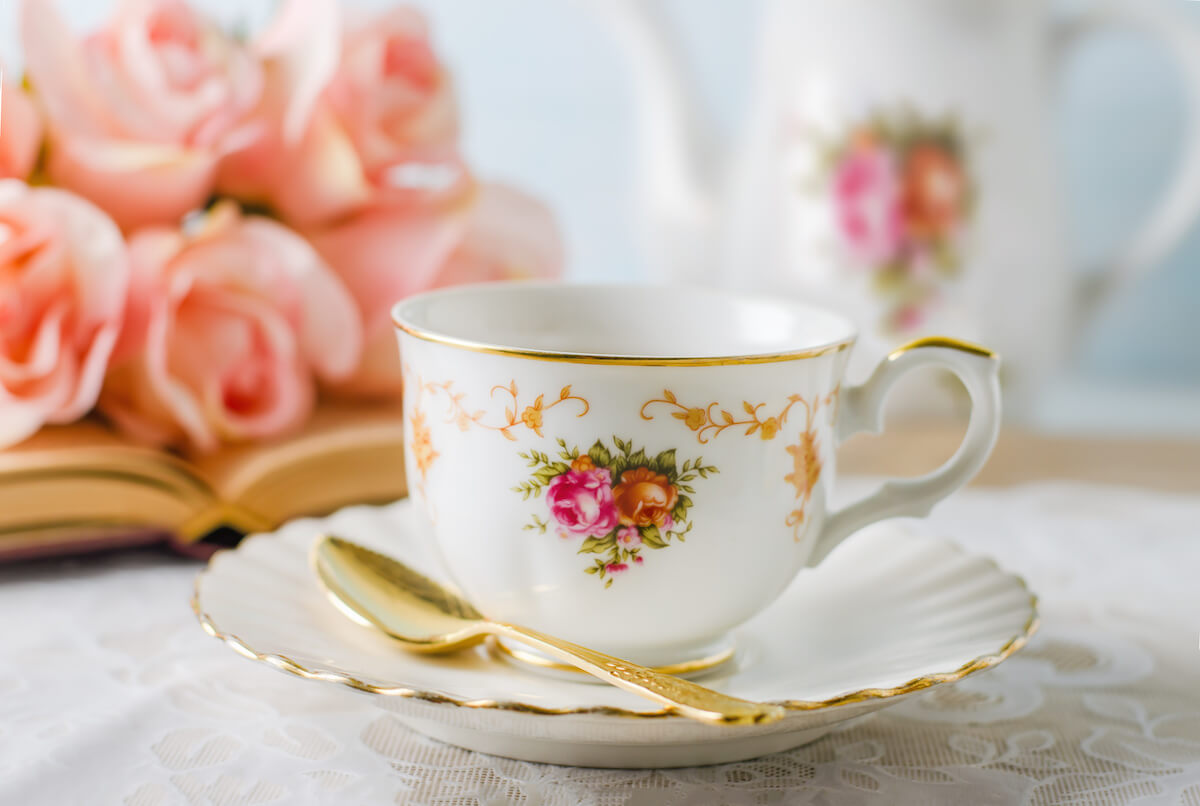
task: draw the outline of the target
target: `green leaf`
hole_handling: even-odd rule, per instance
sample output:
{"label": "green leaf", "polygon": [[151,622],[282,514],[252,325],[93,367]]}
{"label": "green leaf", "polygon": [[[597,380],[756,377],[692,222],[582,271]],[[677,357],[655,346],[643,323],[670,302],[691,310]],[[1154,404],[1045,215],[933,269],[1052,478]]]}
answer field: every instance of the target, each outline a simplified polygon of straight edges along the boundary
{"label": "green leaf", "polygon": [[584,573],[595,575],[598,571],[600,569],[596,566],[592,566],[584,569]]}
{"label": "green leaf", "polygon": [[661,452],[654,458],[653,463],[658,472],[666,474],[674,474],[676,470],[676,453],[675,449],[669,449]]}
{"label": "green leaf", "polygon": [[648,466],[650,461],[645,452],[644,449],[639,449],[638,451],[628,456],[627,459],[628,465],[633,468]]}
{"label": "green leaf", "polygon": [[695,494],[695,490],[689,485],[683,484],[679,484],[678,489],[682,492],[691,493]]}
{"label": "green leaf", "polygon": [[613,582],[613,578],[608,578],[605,583],[605,587],[606,589],[612,586]]}
{"label": "green leaf", "polygon": [[577,553],[590,553],[599,554],[612,549],[615,545],[615,539],[611,534],[604,537],[590,537],[585,540]]}
{"label": "green leaf", "polygon": [[532,476],[541,484],[545,485],[549,483],[563,472],[557,469],[553,466],[539,468]]}
{"label": "green leaf", "polygon": [[612,455],[601,441],[597,440],[595,444],[589,449],[588,454],[596,466],[601,467],[609,467],[612,462]]}
{"label": "green leaf", "polygon": [[645,527],[642,531],[642,541],[644,545],[650,548],[657,549],[667,548],[668,544],[663,538],[659,530],[656,526]]}

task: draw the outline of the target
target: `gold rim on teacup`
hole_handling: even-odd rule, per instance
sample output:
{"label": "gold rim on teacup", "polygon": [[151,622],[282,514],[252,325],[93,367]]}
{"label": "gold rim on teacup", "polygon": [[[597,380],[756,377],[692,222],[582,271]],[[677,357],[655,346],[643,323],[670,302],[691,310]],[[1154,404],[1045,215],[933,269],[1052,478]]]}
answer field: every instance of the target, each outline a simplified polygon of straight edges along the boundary
{"label": "gold rim on teacup", "polygon": [[[777,363],[813,358],[850,349],[855,341],[854,328],[845,322],[853,334],[845,338],[802,349],[772,352],[729,355],[695,356],[659,356],[611,353],[595,353],[580,351],[557,351],[501,345],[454,336],[417,324],[399,313],[406,304],[403,300],[393,308],[391,313],[393,324],[401,331],[417,339],[478,353],[508,356],[533,360],[626,366],[663,366],[692,367]],[[564,287],[618,289],[618,285],[570,286],[560,283],[508,283],[479,284],[463,287],[472,291],[489,286],[496,287],[517,287],[529,290],[541,290]],[[627,286],[631,289],[655,288],[653,286]]]}

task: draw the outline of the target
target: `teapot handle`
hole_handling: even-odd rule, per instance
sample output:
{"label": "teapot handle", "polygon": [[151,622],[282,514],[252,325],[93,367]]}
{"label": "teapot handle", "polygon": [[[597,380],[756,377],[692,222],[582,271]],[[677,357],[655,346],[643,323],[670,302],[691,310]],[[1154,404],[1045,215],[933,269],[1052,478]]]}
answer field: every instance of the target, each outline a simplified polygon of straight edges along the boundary
{"label": "teapot handle", "polygon": [[1173,178],[1146,220],[1109,261],[1101,272],[1089,274],[1081,290],[1081,306],[1085,319],[1118,291],[1126,288],[1153,268],[1186,236],[1191,225],[1200,215],[1200,147],[1187,147],[1200,139],[1200,30],[1195,21],[1162,3],[1139,0],[1106,0],[1095,4],[1082,14],[1060,21],[1054,30],[1056,51],[1060,57],[1088,35],[1111,29],[1135,30],[1156,39],[1168,48],[1187,85],[1187,129],[1182,138],[1184,145],[1180,164]]}

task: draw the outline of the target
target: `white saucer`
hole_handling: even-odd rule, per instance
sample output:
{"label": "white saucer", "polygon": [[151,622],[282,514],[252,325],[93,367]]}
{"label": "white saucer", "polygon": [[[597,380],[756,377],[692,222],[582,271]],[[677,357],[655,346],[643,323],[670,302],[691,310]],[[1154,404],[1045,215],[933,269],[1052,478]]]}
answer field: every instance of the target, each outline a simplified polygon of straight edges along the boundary
{"label": "white saucer", "polygon": [[335,533],[389,553],[432,576],[439,575],[427,545],[409,524],[407,501],[383,508],[354,507],[324,519],[295,521],[270,534],[251,537],[234,550],[219,553],[197,579],[194,608],[204,629],[243,655],[305,678],[341,684],[377,695],[376,701],[416,730],[443,741],[492,754],[533,761],[596,767],[666,767],[730,762],[788,749],[815,740],[841,722],[895,703],[906,696],[995,665],[1021,648],[1036,628],[1036,600],[1018,578],[948,542],[918,536],[896,525],[876,525],[850,539],[818,568],[804,573],[780,601],[736,632],[737,657],[703,679],[705,684],[742,698],[778,702],[790,709],[784,720],[767,726],[711,727],[666,713],[654,704],[611,687],[548,677],[514,666],[486,647],[438,657],[409,654],[378,632],[349,621],[325,597],[309,569],[307,552],[318,533]]}

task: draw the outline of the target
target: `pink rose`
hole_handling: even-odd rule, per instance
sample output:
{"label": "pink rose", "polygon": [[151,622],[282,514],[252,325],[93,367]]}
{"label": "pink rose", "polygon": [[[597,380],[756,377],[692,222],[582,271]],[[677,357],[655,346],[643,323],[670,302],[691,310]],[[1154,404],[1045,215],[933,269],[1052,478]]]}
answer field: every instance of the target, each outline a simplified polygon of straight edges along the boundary
{"label": "pink rose", "polygon": [[94,406],[120,326],[129,280],[129,268],[124,244],[115,223],[91,204],[67,192],[49,188],[32,188],[16,179],[0,180],[0,447],[11,445],[36,432],[44,423],[66,423],[79,418]]}
{"label": "pink rose", "polygon": [[81,39],[75,37],[50,0],[22,0],[22,35],[29,79],[48,119],[49,141],[47,171],[51,181],[87,197],[105,209],[125,230],[151,224],[175,224],[184,214],[203,205],[213,189],[218,159],[248,133],[239,126],[258,101],[262,85],[261,69],[251,56],[181,0],[123,0],[108,25]]}
{"label": "pink rose", "polygon": [[873,268],[898,257],[902,242],[901,186],[894,158],[889,151],[869,142],[862,142],[854,145],[838,167],[834,178],[835,210],[839,226],[846,243],[858,259]]}
{"label": "pink rose", "polygon": [[570,534],[576,537],[605,536],[617,525],[617,512],[613,500],[610,471],[602,467],[587,471],[570,470],[554,478],[548,486],[546,497],[552,516]]}
{"label": "pink rose", "polygon": [[561,274],[565,260],[564,247],[554,216],[546,206],[531,196],[508,186],[488,183],[480,185],[471,207],[464,237],[433,279],[432,285],[436,287],[467,283],[554,278]]}
{"label": "pink rose", "polygon": [[605,569],[608,574],[615,575],[620,574],[628,570],[628,564],[624,563],[610,563],[605,566]]}
{"label": "pink rose", "polygon": [[187,443],[206,451],[222,441],[256,439],[284,433],[304,423],[314,403],[314,374],[329,380],[347,375],[357,364],[361,347],[361,325],[351,297],[311,247],[298,236],[268,218],[242,217],[231,203],[216,207],[187,232],[162,227],[140,231],[130,241],[133,280],[127,324],[101,397],[100,409],[129,434],[150,443],[176,445]]}
{"label": "pink rose", "polygon": [[431,48],[428,24],[420,12],[412,8],[399,6],[367,19],[348,30],[343,40],[341,63],[326,92],[327,101],[347,132],[372,186],[384,190],[403,189],[422,184],[418,176],[404,177],[404,166],[424,166],[434,169],[427,181],[436,182],[436,167],[441,166],[449,183],[463,178],[455,175],[458,165],[455,146],[458,130],[457,110],[452,82]]}
{"label": "pink rose", "polygon": [[0,91],[0,178],[28,179],[35,165],[43,137],[43,125],[39,114],[31,98],[17,83],[4,82]]}
{"label": "pink rose", "polygon": [[542,204],[524,194],[501,185],[481,185],[464,203],[445,208],[429,204],[389,204],[374,206],[339,224],[307,233],[312,243],[345,282],[359,305],[363,317],[366,348],[362,369],[338,388],[344,394],[372,397],[396,394],[400,387],[399,359],[390,322],[390,308],[399,299],[430,288],[457,283],[552,277],[562,272],[563,246],[552,215]]}
{"label": "pink rose", "polygon": [[[224,192],[274,207],[289,223],[307,227],[336,220],[374,203],[405,203],[458,196],[468,187],[468,175],[456,151],[457,120],[452,83],[430,47],[428,27],[420,12],[399,6],[353,26],[340,38],[335,12],[314,14],[307,8],[281,16],[279,23],[261,40],[258,49],[268,64],[268,84],[257,114],[261,127],[258,137],[225,159],[218,184]],[[294,69],[271,69],[276,64],[297,65]],[[312,98],[312,104],[300,105],[297,98]],[[312,52],[334,55],[313,60]]]}

